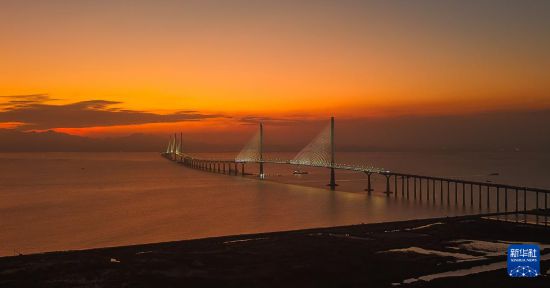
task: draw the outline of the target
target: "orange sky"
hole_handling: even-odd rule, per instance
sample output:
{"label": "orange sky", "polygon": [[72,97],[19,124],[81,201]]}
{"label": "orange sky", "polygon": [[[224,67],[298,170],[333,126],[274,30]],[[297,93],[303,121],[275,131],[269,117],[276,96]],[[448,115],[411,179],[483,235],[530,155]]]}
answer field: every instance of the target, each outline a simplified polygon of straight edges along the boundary
{"label": "orange sky", "polygon": [[[62,104],[98,99],[123,102],[119,108],[169,113],[180,110],[194,110],[204,113],[220,113],[233,116],[254,115],[285,117],[296,115],[311,117],[350,117],[389,116],[407,114],[457,114],[506,109],[550,108],[549,56],[550,38],[549,2],[545,1],[510,2],[494,5],[500,1],[415,2],[359,1],[75,1],[7,1],[0,3],[0,95],[14,95],[44,93],[59,100],[49,103]],[[144,124],[144,130],[165,131],[175,124]],[[81,129],[59,129],[80,135],[106,128]],[[116,126],[107,129],[121,132],[136,127]],[[185,127],[206,127],[195,123]],[[219,119],[203,122],[220,124]],[[59,128],[72,128],[68,118],[67,125]]]}

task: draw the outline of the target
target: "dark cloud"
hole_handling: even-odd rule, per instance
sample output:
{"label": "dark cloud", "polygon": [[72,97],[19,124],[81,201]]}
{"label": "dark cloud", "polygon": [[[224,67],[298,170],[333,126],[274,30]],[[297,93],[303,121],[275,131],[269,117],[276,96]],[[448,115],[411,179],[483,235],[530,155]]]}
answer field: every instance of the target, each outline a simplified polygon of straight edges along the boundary
{"label": "dark cloud", "polygon": [[150,112],[122,109],[115,106],[123,103],[122,102],[103,100],[95,100],[83,101],[74,103],[57,105],[48,103],[54,99],[44,94],[34,94],[30,95],[0,96],[9,100],[0,105],[0,122],[21,122],[26,124],[18,128],[21,129],[33,129],[74,128],[90,127],[153,123],[191,121],[198,121],[203,119],[221,117],[223,115],[206,114],[202,114],[195,111],[181,111],[169,114],[159,114]]}
{"label": "dark cloud", "polygon": [[[376,118],[336,118],[336,148],[341,151],[513,151],[518,149],[522,151],[550,151],[550,110],[538,111],[509,111],[491,112],[467,115],[427,116],[411,116]],[[18,131],[11,129],[0,129],[0,151],[123,151],[130,149],[137,151],[158,151],[165,147],[169,135],[146,135],[114,138],[107,140],[87,138],[51,132],[37,133],[22,132],[26,130],[44,130],[60,127],[79,127],[185,121],[199,121],[206,118],[227,116],[201,114],[195,111],[183,111],[166,115],[117,108],[120,102],[101,100],[92,100],[60,105],[48,103],[52,99],[44,95],[27,95],[29,96],[1,97],[8,100],[0,109],[0,122],[24,122],[29,124]],[[208,129],[188,131],[183,130],[185,149],[191,151],[238,151],[255,134],[257,122],[264,122],[265,151],[298,151],[307,144],[329,123],[329,119],[317,119],[300,114],[289,118],[264,117],[255,115],[234,118],[235,126],[242,125],[246,126],[221,131]]]}
{"label": "dark cloud", "polygon": [[0,107],[2,110],[7,109],[14,109],[20,107],[27,106],[25,105],[39,104],[50,101],[57,100],[50,97],[46,94],[28,94],[26,95],[9,95],[5,96],[5,95],[0,96],[0,98],[8,99],[5,103],[0,103]]}

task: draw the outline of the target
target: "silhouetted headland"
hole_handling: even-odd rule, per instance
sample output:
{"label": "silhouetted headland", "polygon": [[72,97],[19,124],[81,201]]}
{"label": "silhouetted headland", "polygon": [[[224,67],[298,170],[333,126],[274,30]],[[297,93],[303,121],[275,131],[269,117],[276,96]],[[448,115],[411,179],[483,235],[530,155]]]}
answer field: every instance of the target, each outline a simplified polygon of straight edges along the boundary
{"label": "silhouetted headland", "polygon": [[[175,242],[75,251],[60,252],[0,258],[0,286],[5,287],[247,287],[380,287],[398,286],[425,287],[473,287],[482,283],[491,287],[542,287],[548,282],[550,231],[541,226],[492,220],[472,217],[459,217],[372,224],[210,238]],[[506,273],[505,249],[510,242],[528,242],[538,239],[541,250],[541,267],[542,275],[534,279],[509,278]]]}

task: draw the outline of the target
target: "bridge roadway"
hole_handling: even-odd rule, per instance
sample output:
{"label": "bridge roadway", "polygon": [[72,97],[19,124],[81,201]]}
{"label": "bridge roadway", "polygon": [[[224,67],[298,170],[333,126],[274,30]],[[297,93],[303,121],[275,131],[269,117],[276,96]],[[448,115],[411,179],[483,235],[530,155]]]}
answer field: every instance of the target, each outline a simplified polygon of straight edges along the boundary
{"label": "bridge roadway", "polygon": [[[254,163],[258,164],[261,163],[278,164],[295,165],[311,167],[322,168],[333,168],[335,169],[352,171],[368,173],[380,173],[389,172],[381,168],[361,166],[342,164],[335,163],[334,165],[326,165],[311,163],[305,163],[297,161],[291,160],[271,159],[267,160],[241,161],[233,159],[219,159],[201,158],[197,158],[185,153],[175,152],[177,153],[172,153],[179,161],[183,161],[183,159],[187,159],[189,161],[197,161],[215,163],[234,163],[239,164]],[[162,154],[167,155],[167,152]]]}
{"label": "bridge roadway", "polygon": [[[385,192],[388,197],[393,193],[395,197],[409,198],[436,202],[436,197],[442,205],[445,198],[447,205],[458,205],[461,201],[463,207],[468,206],[472,208],[484,209],[487,213],[534,213],[536,217],[536,224],[548,225],[550,190],[538,188],[517,186],[488,182],[483,182],[392,172],[381,168],[349,165],[345,164],[319,165],[312,163],[305,163],[294,160],[271,159],[267,160],[251,160],[241,161],[234,159],[219,159],[199,158],[180,152],[169,153],[165,152],[161,154],[166,158],[183,164],[189,167],[208,171],[238,175],[238,165],[241,165],[240,175],[245,175],[245,164],[250,163],[258,164],[263,163],[290,165],[296,165],[310,167],[335,169],[361,172],[367,175],[367,188],[365,189],[369,194],[373,191],[372,187],[371,176],[377,174],[385,177]],[[540,224],[539,215],[544,219]],[[259,174],[262,180],[263,175]]]}

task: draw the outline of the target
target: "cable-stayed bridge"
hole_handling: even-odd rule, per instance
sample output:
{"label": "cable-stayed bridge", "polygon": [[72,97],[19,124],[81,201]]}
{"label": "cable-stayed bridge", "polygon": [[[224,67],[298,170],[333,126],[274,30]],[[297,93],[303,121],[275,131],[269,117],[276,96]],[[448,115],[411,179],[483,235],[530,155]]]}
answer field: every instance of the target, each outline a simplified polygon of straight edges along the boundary
{"label": "cable-stayed bridge", "polygon": [[[548,210],[550,190],[530,187],[515,186],[504,184],[438,177],[395,172],[369,165],[364,165],[337,163],[335,159],[335,147],[334,118],[332,117],[328,125],[292,159],[265,158],[263,146],[264,131],[261,122],[257,132],[244,146],[234,159],[214,159],[197,157],[185,152],[183,148],[183,134],[175,135],[171,138],[165,151],[160,153],[166,158],[182,164],[188,167],[206,171],[234,175],[256,175],[260,179],[265,179],[264,164],[297,165],[330,169],[330,177],[328,185],[331,189],[335,189],[336,185],[335,170],[346,170],[364,173],[367,177],[367,188],[365,189],[369,194],[373,191],[371,177],[376,174],[384,177],[385,187],[384,193],[388,196],[398,197],[428,203],[468,207],[476,210],[484,215],[501,215],[516,214],[516,221],[519,213],[528,214],[536,218],[535,223],[539,224],[539,217],[545,217],[541,224],[548,225],[547,219],[550,215]],[[259,166],[258,174],[245,172],[245,165],[253,163]]]}
{"label": "cable-stayed bridge", "polygon": [[371,166],[367,166],[344,164],[335,162],[334,136],[334,118],[332,117],[329,124],[306,146],[292,159],[268,159],[264,158],[263,142],[263,126],[260,122],[258,131],[244,146],[234,159],[209,159],[199,158],[183,152],[182,145],[184,141],[181,133],[179,139],[176,134],[170,139],[166,151],[162,154],[173,160],[178,161],[188,166],[202,168],[218,170],[225,172],[227,165],[227,172],[238,173],[237,166],[241,165],[241,174],[244,174],[244,168],[246,163],[255,163],[259,164],[259,171],[258,176],[261,180],[265,178],[264,167],[264,163],[296,165],[326,168],[330,169],[331,174],[328,186],[333,188],[337,185],[335,179],[335,170],[349,170],[368,173],[368,174],[385,172],[384,169]]}

